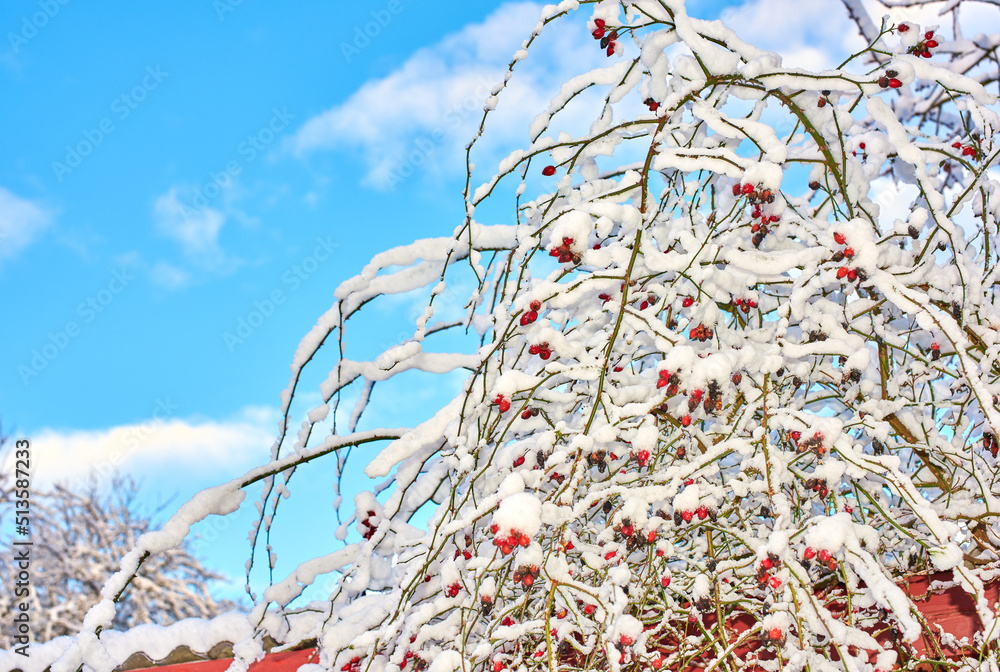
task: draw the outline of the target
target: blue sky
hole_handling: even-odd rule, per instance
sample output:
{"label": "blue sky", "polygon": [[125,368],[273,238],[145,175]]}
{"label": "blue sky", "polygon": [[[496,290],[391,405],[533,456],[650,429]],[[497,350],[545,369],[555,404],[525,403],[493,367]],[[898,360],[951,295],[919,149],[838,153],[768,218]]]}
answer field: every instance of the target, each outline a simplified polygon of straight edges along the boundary
{"label": "blue sky", "polygon": [[[38,482],[79,478],[93,468],[105,474],[115,467],[141,478],[151,503],[175,494],[177,503],[266,459],[295,346],[332,300],[333,290],[380,250],[422,237],[447,235],[462,218],[463,151],[486,95],[536,20],[540,4],[389,0],[361,3],[200,1],[175,4],[117,3],[113,8],[63,0],[10,1],[0,9],[0,86],[6,103],[0,110],[0,284],[7,319],[0,348],[0,417],[6,430],[34,442]],[[838,2],[705,0],[688,3],[694,17],[725,17],[745,39],[781,52],[795,65],[822,65],[840,53],[851,28]],[[566,77],[602,63],[580,17],[540,45],[500,108],[476,162],[487,167],[527,140],[527,124]],[[301,517],[291,512],[277,544],[281,570],[333,546],[330,472],[315,468],[292,489]],[[213,567],[241,579],[249,518],[244,516],[207,533],[198,549]],[[356,326],[354,343],[366,357],[395,342],[415,304],[395,299],[373,309],[373,318]],[[410,386],[385,390],[392,414],[372,417],[393,426],[415,424],[450,392],[415,379]],[[315,383],[304,391],[305,401],[318,400]]]}

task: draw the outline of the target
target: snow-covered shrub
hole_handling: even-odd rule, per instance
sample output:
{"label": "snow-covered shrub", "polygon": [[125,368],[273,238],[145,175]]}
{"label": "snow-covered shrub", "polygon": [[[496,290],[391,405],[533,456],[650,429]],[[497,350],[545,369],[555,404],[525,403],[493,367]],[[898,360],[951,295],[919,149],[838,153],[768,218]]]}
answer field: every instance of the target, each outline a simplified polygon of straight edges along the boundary
{"label": "snow-covered shrub", "polygon": [[[609,56],[606,67],[570,79],[530,126],[530,144],[502,161],[493,179],[466,188],[466,218],[450,238],[425,240],[381,254],[336,292],[336,301],[298,347],[283,401],[286,419],[270,463],[191,502],[158,538],[143,539],[105,594],[113,597],[145,553],[179,542],[198,517],[235,510],[244,486],[265,482],[258,534],[263,535],[295,469],[345,468],[345,459],[388,440],[365,470],[385,484],[354,501],[360,542],[304,564],[259,596],[252,620],[260,624],[267,609],[282,610],[320,573],[343,571],[316,630],[323,668],[355,672],[685,668],[694,663],[714,669],[886,669],[906,662],[907,643],[921,635],[922,621],[897,582],[912,573],[946,569],[976,601],[984,632],[968,651],[968,664],[997,659],[999,626],[983,589],[999,564],[997,446],[1000,338],[996,113],[996,36],[961,37],[955,1],[950,29],[872,20],[858,0],[844,0],[868,44],[832,71],[806,72],[742,41],[730,26],[690,18],[682,0],[623,0],[550,6],[510,65],[510,78],[550,22],[573,21]],[[375,384],[414,369],[443,374],[462,368],[472,371],[462,393],[417,428],[354,431]],[[432,296],[410,339],[367,363],[338,348],[348,320],[372,299],[423,288]],[[482,339],[463,353],[434,351],[435,336],[456,325],[432,322],[436,299],[462,275],[476,279],[464,324]],[[327,349],[340,357],[321,387],[323,400],[295,434],[286,431],[303,367]],[[351,385],[363,389],[347,430],[310,443],[313,430]],[[587,133],[558,131],[567,108],[599,91]],[[104,664],[90,632],[84,633],[55,669]],[[515,222],[489,224],[476,216],[508,193]],[[408,523],[429,500],[438,504],[426,532]],[[260,652],[258,637],[238,648],[241,666]],[[87,625],[96,629],[110,614],[96,609]],[[749,630],[729,627],[739,616],[751,618]]]}

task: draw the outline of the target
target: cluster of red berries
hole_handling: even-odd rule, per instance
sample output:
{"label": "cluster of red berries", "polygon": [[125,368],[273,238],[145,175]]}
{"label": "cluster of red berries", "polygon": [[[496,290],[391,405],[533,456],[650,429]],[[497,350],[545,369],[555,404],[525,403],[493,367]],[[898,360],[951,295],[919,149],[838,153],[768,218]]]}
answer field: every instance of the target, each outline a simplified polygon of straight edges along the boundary
{"label": "cluster of red berries", "polygon": [[817,492],[821,498],[825,499],[829,492],[825,481],[817,478],[811,478],[806,480],[804,484],[807,489]]}
{"label": "cluster of red berries", "polygon": [[743,184],[734,184],[732,188],[732,192],[734,196],[746,196],[751,204],[773,203],[775,199],[773,192],[768,189],[760,189],[749,183]]}
{"label": "cluster of red berries", "polygon": [[[402,665],[405,666],[409,660],[413,659],[413,668],[414,672],[421,672],[428,667],[428,663],[408,649],[404,654],[403,662]],[[416,638],[411,638],[411,644],[415,639]]]}
{"label": "cluster of red berries", "polygon": [[341,672],[359,672],[360,668],[361,657],[355,656],[347,663],[341,667]]}
{"label": "cluster of red berries", "polygon": [[[521,414],[521,418],[526,420],[539,415],[540,411],[537,407],[528,407],[523,410]],[[523,456],[522,458],[521,458],[523,463]]]}
{"label": "cluster of red berries", "polygon": [[[688,400],[688,408],[691,413],[702,403],[703,409],[706,413],[713,414],[721,410],[722,406],[722,393],[717,381],[713,380],[707,384],[708,395],[704,395],[701,390],[699,389],[692,392]],[[705,399],[702,401],[703,395]]]}
{"label": "cluster of red berries", "polygon": [[[527,547],[531,541],[529,536],[516,530],[512,530],[507,537],[500,537],[494,536],[493,544],[498,547],[503,555],[509,555],[516,546]],[[495,536],[500,528],[497,524],[493,524],[490,529]]]}
{"label": "cluster of red berries", "polygon": [[705,341],[713,338],[714,332],[710,327],[706,327],[704,324],[700,324],[696,327],[691,329],[688,336],[693,340],[700,341]]}
{"label": "cluster of red berries", "polygon": [[653,112],[657,111],[660,106],[660,103],[656,101],[651,97],[644,100],[643,103],[648,106],[649,110]]}
{"label": "cluster of red berries", "polygon": [[983,445],[984,449],[989,451],[995,459],[998,455],[998,442],[996,434],[990,431],[985,431],[982,435]]}
{"label": "cluster of red berries", "polygon": [[878,78],[877,82],[880,87],[884,89],[887,88],[899,88],[902,86],[902,82],[897,78],[898,72],[892,69],[888,69],[885,73]]}
{"label": "cluster of red berries", "polygon": [[536,300],[530,303],[529,310],[521,315],[520,322],[521,326],[526,326],[536,321],[538,317],[538,313],[541,309],[541,302]]}
{"label": "cluster of red berries", "polygon": [[735,306],[739,309],[746,315],[751,309],[757,308],[758,304],[755,300],[750,299],[734,298],[732,301]]}
{"label": "cluster of red berries", "polygon": [[515,584],[521,583],[526,588],[530,588],[538,578],[540,571],[539,565],[521,565],[513,572],[513,580]]}
{"label": "cluster of red berries", "polygon": [[493,403],[497,406],[501,413],[505,413],[509,410],[511,405],[510,401],[503,394],[498,394],[495,398]]}
{"label": "cluster of red berries", "polygon": [[473,557],[470,549],[472,545],[472,540],[471,536],[467,534],[465,537],[465,550],[456,549],[455,556],[454,556],[456,560],[460,555],[464,556],[464,560],[469,560]]}
{"label": "cluster of red berries", "polygon": [[554,247],[549,251],[549,255],[553,257],[557,257],[560,263],[566,263],[571,262],[575,264],[579,264],[582,256],[571,249],[574,239],[567,237],[563,237],[561,245]]}
{"label": "cluster of red berries", "polygon": [[970,156],[974,160],[978,158],[979,154],[978,150],[972,145],[967,145],[963,146],[961,142],[954,142],[952,145],[953,148],[962,150],[962,156]]}
{"label": "cluster of red berries", "polygon": [[806,547],[803,553],[803,557],[806,562],[807,568],[809,563],[814,557],[816,558],[831,571],[835,571],[838,565],[837,561],[828,550],[824,549],[817,551],[810,547]]}
{"label": "cluster of red berries", "polygon": [[658,388],[668,387],[667,393],[669,397],[677,393],[680,380],[679,376],[676,372],[672,373],[668,371],[664,370],[659,372],[656,387]]}
{"label": "cluster of red berries", "polygon": [[537,355],[541,357],[541,359],[546,360],[550,358],[552,353],[548,342],[544,342],[530,345],[528,350],[530,355]]}
{"label": "cluster of red berries", "polygon": [[781,585],[781,580],[777,577],[770,574],[771,570],[780,566],[780,560],[775,553],[769,553],[761,562],[757,569],[756,578],[759,585],[763,587],[769,583],[774,590],[780,589]]}
{"label": "cluster of red berries", "polygon": [[616,40],[618,36],[617,31],[613,30],[609,33],[606,33],[606,22],[602,19],[595,19],[595,29],[592,33],[594,39],[600,40],[601,47],[606,49],[607,56],[611,57],[614,53],[616,45]]}
{"label": "cluster of red berries", "polygon": [[[851,260],[855,254],[855,250],[851,247],[846,245],[846,237],[841,233],[838,232],[834,234],[834,239],[837,244],[847,246],[842,250],[836,251],[830,259],[837,263],[846,260]],[[842,279],[846,278],[849,282],[854,282],[860,278],[863,281],[867,279],[866,274],[861,270],[851,268],[845,265],[840,267],[837,271],[837,278]]]}
{"label": "cluster of red berries", "polygon": [[366,517],[361,521],[361,525],[366,528],[363,536],[365,540],[371,539],[374,534],[377,524],[371,522],[376,514],[374,510],[369,510]]}
{"label": "cluster of red berries", "polygon": [[460,593],[462,587],[460,583],[455,583],[448,586],[445,591],[445,595],[450,598],[455,597]]}
{"label": "cluster of red berries", "polygon": [[924,58],[929,58],[933,55],[930,50],[939,46],[938,41],[934,39],[934,31],[927,31],[924,35],[924,39],[920,42],[909,49],[909,53]]}
{"label": "cluster of red berries", "polygon": [[717,514],[714,509],[710,509],[705,505],[701,505],[695,510],[675,511],[673,517],[675,525],[679,526],[682,522],[685,523],[691,522],[696,515],[701,521],[710,518],[714,523]]}
{"label": "cluster of red berries", "polygon": [[827,447],[823,444],[824,436],[822,432],[817,431],[815,434],[798,444],[798,437],[802,435],[798,432],[792,432],[792,438],[796,444],[796,449],[798,453],[803,453],[812,450],[821,458],[827,451]]}

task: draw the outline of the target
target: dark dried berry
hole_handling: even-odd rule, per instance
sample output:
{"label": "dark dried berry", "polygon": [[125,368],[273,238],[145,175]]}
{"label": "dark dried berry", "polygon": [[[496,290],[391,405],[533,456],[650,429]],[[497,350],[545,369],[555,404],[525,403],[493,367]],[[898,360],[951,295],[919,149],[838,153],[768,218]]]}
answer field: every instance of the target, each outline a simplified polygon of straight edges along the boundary
{"label": "dark dried berry", "polygon": [[706,562],[706,566],[709,572],[715,572],[717,565],[717,561],[713,558],[709,558]]}
{"label": "dark dried berry", "polygon": [[908,227],[908,234],[911,238],[916,239],[918,238],[919,234],[919,232],[915,226],[912,225]]}
{"label": "dark dried berry", "polygon": [[886,71],[886,76],[892,78],[892,77],[896,77],[898,76],[898,72],[896,70],[890,69]]}
{"label": "dark dried berry", "polygon": [[607,48],[611,41],[610,36],[606,35],[601,39],[600,44],[601,48]]}
{"label": "dark dried berry", "polygon": [[603,504],[603,510],[605,514],[609,514],[612,510],[613,506],[611,500],[607,501]]}
{"label": "dark dried berry", "polygon": [[816,190],[820,189],[821,185],[818,181],[811,181],[808,185],[810,189]]}
{"label": "dark dried berry", "polygon": [[872,439],[871,446],[872,444],[873,453],[878,456],[883,455],[885,451],[885,446],[880,440],[876,439]]}
{"label": "dark dried berry", "polygon": [[838,251],[830,258],[834,262],[842,262],[845,256],[843,251]]}

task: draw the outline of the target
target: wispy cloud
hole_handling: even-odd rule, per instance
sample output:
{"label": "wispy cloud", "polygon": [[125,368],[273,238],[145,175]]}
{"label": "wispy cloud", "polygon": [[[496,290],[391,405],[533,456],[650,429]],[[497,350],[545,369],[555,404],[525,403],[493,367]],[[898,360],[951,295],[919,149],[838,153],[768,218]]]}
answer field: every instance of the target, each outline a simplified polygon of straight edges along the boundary
{"label": "wispy cloud", "polygon": [[0,186],[0,262],[14,257],[38,239],[44,231],[53,221],[53,213],[37,202],[22,198]]}
{"label": "wispy cloud", "polygon": [[[239,265],[239,260],[227,254],[220,245],[220,235],[227,221],[226,215],[211,206],[195,209],[182,202],[178,195],[178,187],[172,187],[168,192],[159,196],[154,203],[153,212],[156,230],[159,234],[172,240],[179,245],[185,261],[194,270],[219,274],[229,273]],[[190,271],[162,261],[154,266],[151,277],[155,283],[168,288],[175,288],[187,284],[192,276]]]}

